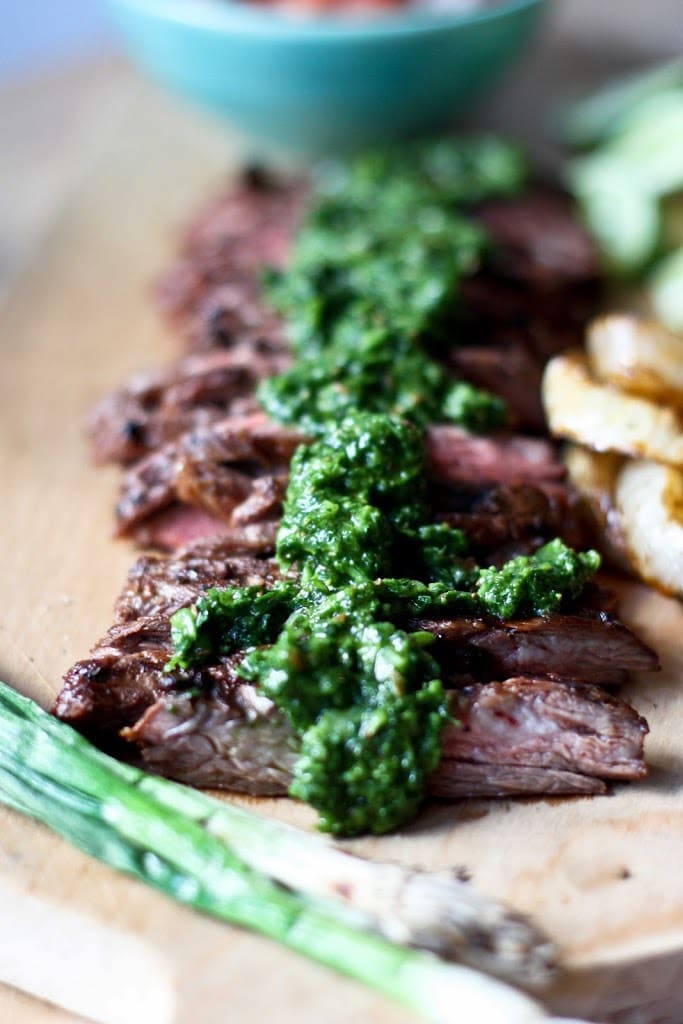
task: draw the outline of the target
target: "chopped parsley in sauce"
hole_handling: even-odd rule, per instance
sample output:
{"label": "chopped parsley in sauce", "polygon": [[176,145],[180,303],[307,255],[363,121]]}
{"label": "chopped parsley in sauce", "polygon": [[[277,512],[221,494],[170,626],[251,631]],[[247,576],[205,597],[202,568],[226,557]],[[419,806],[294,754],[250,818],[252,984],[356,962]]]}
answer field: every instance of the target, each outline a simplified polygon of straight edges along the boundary
{"label": "chopped parsley in sauce", "polygon": [[450,421],[483,433],[504,424],[507,406],[499,397],[454,379],[429,353],[447,341],[451,345],[457,326],[460,281],[478,268],[487,246],[486,236],[463,211],[463,203],[518,190],[525,173],[516,151],[498,141],[482,140],[464,143],[440,142],[392,154],[372,154],[329,176],[299,235],[288,270],[270,275],[269,296],[288,322],[290,338],[300,360],[289,371],[262,384],[260,402],[274,418],[318,434],[329,423],[354,410],[391,413],[425,427],[429,422]]}

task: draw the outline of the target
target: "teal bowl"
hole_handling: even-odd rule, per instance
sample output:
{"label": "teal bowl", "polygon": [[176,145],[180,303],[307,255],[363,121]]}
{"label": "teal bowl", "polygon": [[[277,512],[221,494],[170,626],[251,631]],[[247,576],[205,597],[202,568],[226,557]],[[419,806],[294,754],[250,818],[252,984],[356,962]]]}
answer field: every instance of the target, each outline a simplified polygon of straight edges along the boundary
{"label": "teal bowl", "polygon": [[544,0],[512,0],[473,14],[438,13],[412,8],[363,20],[328,16],[292,17],[255,5],[227,0],[105,0],[132,56],[152,75],[180,95],[224,117],[244,133],[257,150],[259,142],[306,158],[347,151],[445,129],[520,55],[539,18]]}

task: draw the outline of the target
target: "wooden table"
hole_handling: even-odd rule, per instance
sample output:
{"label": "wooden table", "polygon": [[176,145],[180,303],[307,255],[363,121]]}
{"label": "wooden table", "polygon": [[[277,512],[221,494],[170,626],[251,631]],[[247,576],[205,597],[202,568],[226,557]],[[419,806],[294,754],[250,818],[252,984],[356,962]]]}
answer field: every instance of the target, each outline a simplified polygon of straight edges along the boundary
{"label": "wooden table", "polygon": [[[3,136],[0,195],[5,197],[0,265],[3,370],[0,376],[5,521],[0,535],[4,615],[0,624],[0,674],[46,704],[64,671],[108,625],[111,605],[133,555],[127,546],[108,542],[116,473],[88,469],[79,417],[91,401],[132,369],[166,360],[175,348],[151,308],[144,288],[169,258],[176,226],[201,195],[221,182],[234,158],[234,141],[224,130],[178,107],[119,62],[112,61],[0,95]],[[659,644],[667,667],[662,678],[634,684],[635,701],[652,722],[650,781],[641,786],[621,789],[609,800],[476,803],[432,810],[401,836],[355,844],[370,855],[443,867],[466,863],[478,885],[533,913],[562,943],[573,973],[553,997],[556,1005],[586,1015],[631,1004],[666,1003],[632,1020],[683,1020],[678,990],[683,973],[683,810],[681,806],[683,703],[676,689],[682,673],[683,615],[679,606],[633,588],[626,614]],[[73,1012],[66,1014],[8,988],[0,989],[0,1019],[15,1021],[76,1021],[75,1012],[109,1022],[255,1021],[397,1024],[409,1017],[359,988],[264,942],[181,910],[163,897],[87,859],[47,832],[8,812],[0,815],[0,978],[40,993]],[[539,47],[530,63],[479,116],[479,122],[527,134],[541,161],[553,161],[554,151],[539,137],[538,126],[554,96],[663,46],[645,35],[627,50],[621,22],[610,49],[590,30],[577,32],[577,17],[596,5],[565,0],[552,48]],[[306,825],[310,813],[285,801],[261,801],[257,809]],[[670,49],[676,38],[660,29],[681,4],[648,4],[649,21]]]}

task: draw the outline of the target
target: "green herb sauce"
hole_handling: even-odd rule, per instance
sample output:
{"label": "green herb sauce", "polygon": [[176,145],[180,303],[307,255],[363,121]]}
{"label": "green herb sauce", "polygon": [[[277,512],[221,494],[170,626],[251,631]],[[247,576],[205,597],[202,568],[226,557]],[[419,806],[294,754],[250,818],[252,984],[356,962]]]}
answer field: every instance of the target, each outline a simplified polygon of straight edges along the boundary
{"label": "green herb sauce", "polygon": [[387,154],[374,154],[332,174],[299,239],[291,270],[271,281],[271,294],[289,321],[299,359],[291,371],[263,384],[260,400],[273,417],[303,427],[317,438],[294,455],[277,544],[279,566],[299,575],[268,590],[258,587],[215,589],[172,617],[174,651],[168,670],[186,670],[237,651],[247,651],[237,670],[274,701],[300,736],[301,750],[290,792],[318,809],[321,829],[344,835],[388,831],[413,818],[440,757],[442,730],[450,715],[437,661],[430,655],[431,633],[406,631],[397,624],[419,615],[489,615],[546,614],[578,594],[600,561],[595,552],[577,554],[556,539],[531,557],[513,559],[500,570],[476,567],[463,532],[428,520],[423,428],[430,421],[447,418],[478,431],[501,424],[506,410],[498,398],[451,379],[426,351],[437,343],[457,305],[458,281],[476,266],[486,241],[455,207],[459,204],[517,188],[524,174],[516,152],[498,142],[477,143],[440,143]]}
{"label": "green herb sauce", "polygon": [[577,553],[567,546],[559,539],[555,539],[530,556],[523,556],[512,559],[500,569],[488,568],[480,570],[477,586],[477,593],[484,609],[491,614],[503,618],[510,618],[521,614],[546,615],[559,609],[564,599],[577,597],[600,564],[600,557],[596,551]]}
{"label": "green herb sauce", "polygon": [[493,139],[466,143],[440,142],[392,154],[371,154],[327,176],[319,191],[319,198],[300,233],[288,271],[269,275],[269,297],[288,321],[292,343],[301,358],[291,370],[262,384],[259,400],[275,419],[298,425],[315,434],[325,429],[325,424],[355,409],[404,416],[419,425],[447,420],[473,430],[487,431],[505,423],[506,405],[499,397],[454,380],[427,352],[445,339],[452,343],[460,280],[478,268],[486,247],[486,236],[462,212],[462,203],[519,189],[524,177],[523,165],[516,151]]}
{"label": "green herb sauce", "polygon": [[295,583],[277,582],[270,591],[258,586],[215,588],[208,590],[194,606],[178,610],[171,618],[171,636],[174,647],[174,655],[167,665],[169,672],[177,668],[187,670],[206,661],[255,645],[273,642],[291,612],[297,591]]}

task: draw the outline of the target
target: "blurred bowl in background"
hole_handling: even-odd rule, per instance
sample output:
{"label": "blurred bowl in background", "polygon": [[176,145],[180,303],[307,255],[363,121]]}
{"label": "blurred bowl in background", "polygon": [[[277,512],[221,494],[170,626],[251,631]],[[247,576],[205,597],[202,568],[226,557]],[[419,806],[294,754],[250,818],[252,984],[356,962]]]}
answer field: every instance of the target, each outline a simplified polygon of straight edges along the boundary
{"label": "blurred bowl in background", "polygon": [[228,119],[252,140],[305,158],[337,153],[442,129],[448,125],[521,54],[538,20],[544,0],[510,0],[471,14],[437,12],[411,7],[361,20],[358,15],[297,17],[238,0],[104,0],[132,55],[149,73],[177,93]]}

